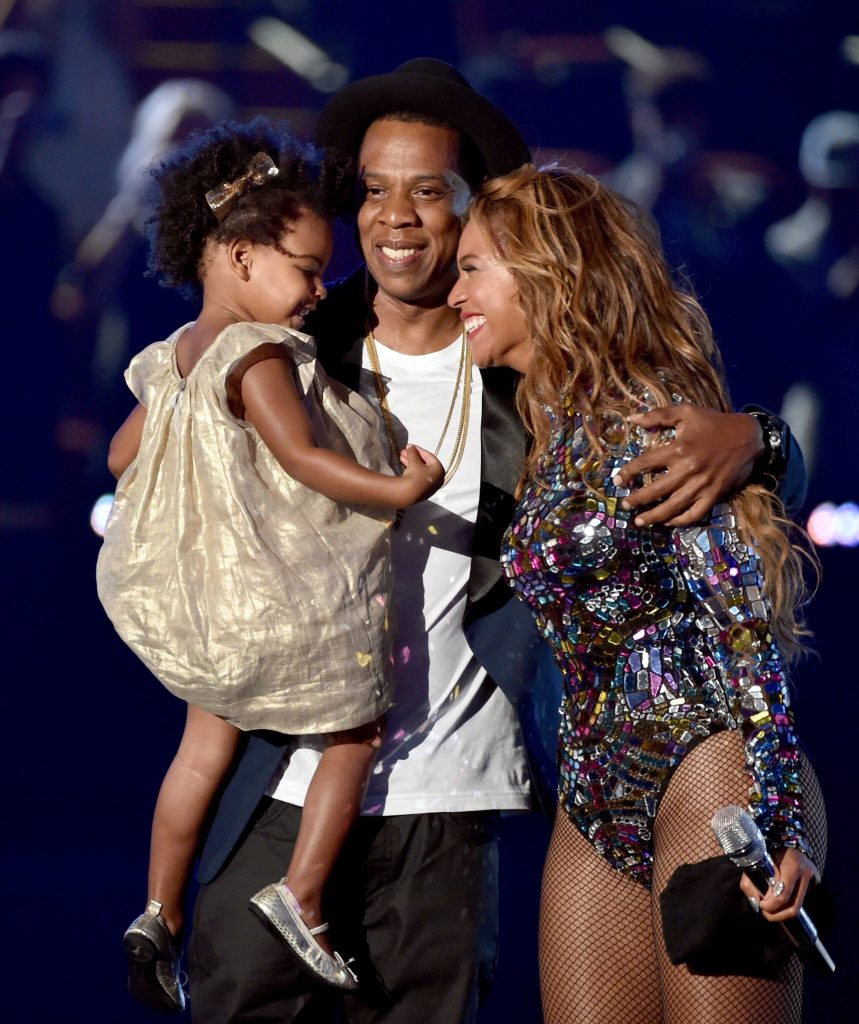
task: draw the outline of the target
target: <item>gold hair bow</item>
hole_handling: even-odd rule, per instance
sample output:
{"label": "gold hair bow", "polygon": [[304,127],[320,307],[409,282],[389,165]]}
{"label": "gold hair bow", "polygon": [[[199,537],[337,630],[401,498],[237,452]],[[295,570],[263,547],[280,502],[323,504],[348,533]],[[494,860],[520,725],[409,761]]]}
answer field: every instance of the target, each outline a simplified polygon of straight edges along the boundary
{"label": "gold hair bow", "polygon": [[271,178],[276,177],[280,172],[268,154],[261,151],[254,155],[245,173],[233,181],[223,183],[204,194],[206,201],[218,221],[223,221],[232,209],[237,199],[250,188],[257,188],[263,185]]}

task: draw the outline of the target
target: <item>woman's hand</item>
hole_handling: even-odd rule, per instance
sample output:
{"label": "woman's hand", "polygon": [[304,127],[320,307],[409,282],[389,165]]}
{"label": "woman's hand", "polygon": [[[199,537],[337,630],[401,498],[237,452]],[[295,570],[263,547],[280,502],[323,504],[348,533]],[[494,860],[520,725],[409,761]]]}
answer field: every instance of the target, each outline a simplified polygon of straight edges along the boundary
{"label": "woman's hand", "polygon": [[669,443],[652,447],[622,467],[614,477],[626,488],[636,477],[646,473],[660,474],[648,484],[632,491],[622,502],[624,507],[633,509],[659,502],[653,507],[635,517],[635,524],[640,526],[664,523],[670,526],[687,526],[703,520],[714,505],[745,483],[763,447],[760,425],[755,418],[743,413],[725,413],[684,403],[629,417],[631,422],[647,429],[671,427],[675,428],[675,439]]}
{"label": "woman's hand", "polygon": [[[797,916],[812,880],[819,881],[819,872],[811,860],[800,850],[793,848],[786,848],[775,853],[776,873],[773,886],[769,886],[766,894],[762,894],[745,873],[741,877],[740,886],[744,894],[751,900],[756,900],[763,915],[768,921],[781,922]],[[779,883],[784,883],[778,896]]]}

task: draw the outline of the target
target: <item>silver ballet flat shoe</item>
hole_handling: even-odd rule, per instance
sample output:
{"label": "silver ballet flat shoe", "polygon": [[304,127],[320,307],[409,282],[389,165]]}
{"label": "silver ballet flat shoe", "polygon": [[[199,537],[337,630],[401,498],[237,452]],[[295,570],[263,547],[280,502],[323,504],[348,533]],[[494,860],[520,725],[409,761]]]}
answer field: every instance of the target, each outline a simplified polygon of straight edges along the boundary
{"label": "silver ballet flat shoe", "polygon": [[160,1012],[179,1013],[185,1009],[185,996],[179,977],[179,955],[172,935],[160,914],[162,906],[158,901],[150,900],[143,914],[134,920],[123,935],[123,945],[129,966],[128,991],[135,999]]}
{"label": "silver ballet flat shoe", "polygon": [[319,980],[340,990],[355,990],[358,986],[358,978],[348,965],[353,961],[345,962],[337,951],[332,957],[326,953],[314,937],[328,930],[328,923],[309,929],[301,918],[298,901],[284,881],[269,884],[250,899],[251,909],[283,940],[302,966]]}

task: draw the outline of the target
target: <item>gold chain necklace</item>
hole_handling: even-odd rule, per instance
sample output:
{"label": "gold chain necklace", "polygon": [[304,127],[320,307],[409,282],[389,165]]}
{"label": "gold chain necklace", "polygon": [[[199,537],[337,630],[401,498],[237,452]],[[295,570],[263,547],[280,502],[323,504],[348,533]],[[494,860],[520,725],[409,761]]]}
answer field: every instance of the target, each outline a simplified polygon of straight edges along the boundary
{"label": "gold chain necklace", "polygon": [[[444,481],[445,485],[451,480],[459,467],[464,454],[470,408],[471,376],[472,363],[470,350],[464,329],[461,338],[461,354],[453,394],[441,434],[433,454],[438,455],[449,428],[460,391],[462,395],[458,429]],[[375,337],[372,330],[367,326],[365,342],[374,377],[374,382],[390,452],[392,465],[396,470],[400,467],[399,450],[381,371]]]}

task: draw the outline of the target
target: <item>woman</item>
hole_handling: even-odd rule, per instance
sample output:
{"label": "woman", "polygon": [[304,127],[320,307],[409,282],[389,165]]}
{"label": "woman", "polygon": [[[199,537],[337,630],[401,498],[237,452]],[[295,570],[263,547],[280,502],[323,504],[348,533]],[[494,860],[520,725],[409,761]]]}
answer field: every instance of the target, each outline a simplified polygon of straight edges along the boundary
{"label": "woman", "polygon": [[770,921],[795,916],[825,854],[823,809],[812,773],[804,764],[793,733],[783,662],[798,652],[795,608],[802,589],[800,557],[787,537],[776,501],[760,487],[748,486],[729,504],[713,509],[708,523],[683,529],[643,528],[624,507],[619,468],[656,439],[635,425],[635,413],[680,400],[729,409],[709,323],[697,301],[675,288],[659,247],[623,200],[582,172],[527,167],[486,184],[472,204],[459,249],[460,278],[448,301],[460,311],[477,365],[508,365],[523,374],[516,401],[532,439],[521,500],[501,556],[510,583],[533,613],[565,676],[559,743],[560,803],[544,877],[541,918],[541,979],[547,1024],[576,1021],[615,1024],[800,1021],[802,972],[795,956],[773,978],[697,975],[670,962],[664,945],[658,896],[677,866],[721,853],[708,824],[715,810],[727,804],[749,804],[778,865],[778,885],[763,898],[745,876],[739,884]]}

